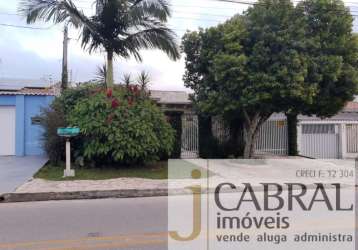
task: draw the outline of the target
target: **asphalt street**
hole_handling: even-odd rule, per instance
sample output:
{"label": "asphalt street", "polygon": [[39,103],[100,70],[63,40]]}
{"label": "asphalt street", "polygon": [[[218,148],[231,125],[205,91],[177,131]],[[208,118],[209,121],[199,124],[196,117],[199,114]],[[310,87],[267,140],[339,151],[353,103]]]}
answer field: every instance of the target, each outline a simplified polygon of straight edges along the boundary
{"label": "asphalt street", "polygon": [[[93,200],[59,201],[0,204],[0,250],[83,250],[87,249],[104,250],[120,249],[133,250],[163,250],[168,249],[168,197],[155,197],[153,198],[118,199]],[[320,213],[302,222],[304,228],[316,228],[320,221],[329,220],[338,230],[341,219],[332,220],[332,214],[328,218],[324,213]],[[191,196],[178,196],[174,201],[179,210],[190,210]],[[186,208],[178,207],[186,202]],[[234,200],[235,196],[231,196],[229,200]]]}
{"label": "asphalt street", "polygon": [[23,203],[0,204],[0,249],[44,249],[49,250],[54,249],[58,250],[79,249],[138,249],[155,250],[167,249],[167,198],[160,198],[90,200]]}

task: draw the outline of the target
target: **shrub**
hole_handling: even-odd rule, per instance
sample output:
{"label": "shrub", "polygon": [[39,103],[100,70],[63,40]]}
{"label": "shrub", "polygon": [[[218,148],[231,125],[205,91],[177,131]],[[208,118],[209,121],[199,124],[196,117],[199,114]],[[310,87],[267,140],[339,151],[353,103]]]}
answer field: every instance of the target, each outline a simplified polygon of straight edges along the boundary
{"label": "shrub", "polygon": [[[72,89],[68,89],[63,92],[61,96],[57,97],[53,102],[50,107],[43,110],[41,115],[42,125],[44,129],[43,140],[45,150],[51,162],[57,163],[65,158],[65,140],[57,135],[57,128],[61,127],[65,127],[69,125],[68,120],[68,115],[73,109],[77,102],[82,98],[89,95],[90,92],[99,88],[92,85],[85,85],[85,86]],[[81,151],[82,139],[81,137],[71,139],[72,148],[75,150],[72,150],[72,158],[75,159],[80,156],[79,152]]]}
{"label": "shrub", "polygon": [[51,162],[56,163],[64,159],[64,153],[65,143],[63,139],[57,135],[57,128],[66,126],[65,117],[63,110],[58,110],[51,107],[43,110],[41,115],[42,123],[44,130],[43,138],[44,140],[44,148]]}
{"label": "shrub", "polygon": [[86,160],[95,160],[97,164],[103,164],[117,162],[128,164],[137,164],[157,160],[162,152],[168,154],[172,151],[174,140],[174,131],[166,120],[164,115],[158,107],[136,86],[130,86],[127,88],[118,87],[114,89],[92,91],[87,96],[80,98],[74,108],[69,112],[69,125],[80,127],[83,139],[82,152]]}
{"label": "shrub", "polygon": [[173,148],[170,158],[175,159],[177,159],[181,157],[182,139],[182,120],[181,118],[182,112],[166,112],[167,119],[171,126],[175,131],[175,136]]}

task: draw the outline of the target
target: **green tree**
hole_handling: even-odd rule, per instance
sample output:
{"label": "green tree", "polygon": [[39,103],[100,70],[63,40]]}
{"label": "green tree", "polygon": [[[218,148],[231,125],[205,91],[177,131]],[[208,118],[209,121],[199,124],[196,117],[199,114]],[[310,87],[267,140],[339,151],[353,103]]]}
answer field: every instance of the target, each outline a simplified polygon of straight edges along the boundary
{"label": "green tree", "polygon": [[353,19],[348,8],[345,7],[343,1],[337,0],[307,0],[297,4],[297,11],[301,12],[301,16],[305,22],[305,52],[308,62],[307,75],[305,79],[306,84],[318,89],[317,93],[312,103],[293,102],[287,113],[289,123],[290,139],[290,153],[294,155],[299,153],[297,149],[297,114],[316,115],[322,118],[330,117],[338,113],[345,105],[348,101],[353,100],[354,96],[357,92],[358,80],[357,62],[358,62],[358,41],[352,31],[353,23]]}
{"label": "green tree", "polygon": [[183,50],[186,54],[186,72],[184,78],[186,86],[195,90],[194,99],[199,109],[203,112],[222,115],[228,117],[241,119],[243,123],[245,148],[244,146],[244,157],[249,158],[253,157],[258,133],[261,126],[274,112],[286,111],[288,103],[295,100],[305,103],[311,103],[317,89],[305,82],[308,64],[305,55],[300,52],[304,49],[303,38],[305,34],[305,30],[292,3],[287,0],[262,0],[243,15],[236,16],[222,25],[197,32],[187,33],[183,39]]}
{"label": "green tree", "polygon": [[96,0],[97,11],[95,15],[88,17],[79,9],[75,5],[72,0],[21,0],[20,13],[27,17],[27,23],[33,23],[39,21],[50,21],[57,23],[68,22],[81,29],[82,45],[90,53],[104,48],[107,53],[107,86],[111,87],[114,84],[113,79],[113,59],[114,55],[124,58],[128,58],[133,55],[139,61],[143,60],[140,54],[140,49],[159,49],[167,53],[169,57],[175,60],[180,56],[175,39],[175,33],[166,26],[167,19],[170,15],[170,9],[167,0]]}

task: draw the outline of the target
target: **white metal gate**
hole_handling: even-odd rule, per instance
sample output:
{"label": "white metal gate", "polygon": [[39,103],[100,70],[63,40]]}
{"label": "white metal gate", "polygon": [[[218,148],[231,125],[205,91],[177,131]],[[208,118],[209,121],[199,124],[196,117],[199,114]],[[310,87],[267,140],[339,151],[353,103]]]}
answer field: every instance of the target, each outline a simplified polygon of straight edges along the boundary
{"label": "white metal gate", "polygon": [[358,124],[348,124],[346,125],[347,137],[347,153],[358,153]]}
{"label": "white metal gate", "polygon": [[13,106],[0,106],[0,156],[10,156],[15,155],[15,142],[16,112],[16,108]]}
{"label": "white metal gate", "polygon": [[288,155],[288,137],[287,122],[284,120],[268,120],[260,129],[258,138],[256,144],[256,153],[266,153],[276,155]]}
{"label": "white metal gate", "polygon": [[183,116],[182,114],[182,129],[181,158],[198,158],[199,152],[199,134],[198,117],[195,115],[188,114],[184,114]]}
{"label": "white metal gate", "polygon": [[300,154],[304,156],[315,158],[327,159],[331,158],[336,159],[334,158],[339,158],[339,138],[338,125],[334,124],[302,124],[302,137],[301,150]]}

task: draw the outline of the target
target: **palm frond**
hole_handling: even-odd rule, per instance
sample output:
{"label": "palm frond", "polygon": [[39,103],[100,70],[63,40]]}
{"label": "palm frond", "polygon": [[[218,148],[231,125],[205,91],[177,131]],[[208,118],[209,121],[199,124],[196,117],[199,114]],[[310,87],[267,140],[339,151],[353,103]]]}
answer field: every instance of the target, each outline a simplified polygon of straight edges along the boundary
{"label": "palm frond", "polygon": [[96,0],[97,7],[98,11],[93,17],[88,17],[80,10],[76,6],[73,0],[21,0],[19,12],[26,17],[28,23],[33,23],[40,20],[46,22],[51,21],[55,23],[69,22],[82,29],[81,35],[83,48],[87,49],[90,53],[96,50],[103,48],[107,51],[113,51],[118,55],[125,58],[133,56],[140,61],[142,60],[140,53],[140,49],[159,49],[164,51],[171,58],[175,60],[180,57],[178,45],[177,46],[175,33],[165,26],[165,22],[170,15],[170,9],[167,0]]}
{"label": "palm frond", "polygon": [[171,14],[169,3],[165,0],[130,0],[128,1],[132,4],[128,13],[128,15],[132,17],[133,19],[137,18],[141,18],[146,16],[150,16],[158,19],[163,22],[166,22],[168,18],[172,15]]}
{"label": "palm frond", "polygon": [[77,27],[81,26],[83,23],[87,22],[87,19],[83,12],[79,10],[71,0],[23,0],[20,2],[19,13],[26,17],[27,24],[31,24],[41,20],[47,22],[51,21],[55,23],[61,23],[67,21]]}
{"label": "palm frond", "polygon": [[95,80],[100,82],[105,83],[106,81],[107,71],[107,67],[105,64],[101,66],[97,66],[97,71],[95,76]]}
{"label": "palm frond", "polygon": [[132,83],[132,78],[131,74],[124,74],[122,80],[122,84],[126,86],[127,87],[129,87]]}
{"label": "palm frond", "polygon": [[168,28],[163,26],[161,27],[155,27],[148,29],[143,30],[130,35],[125,39],[123,41],[123,46],[126,50],[130,51],[133,56],[138,60],[142,60],[140,56],[138,58],[139,50],[142,49],[158,49],[164,51],[171,59],[176,60],[180,58],[179,48],[176,42],[176,37],[175,33]]}

